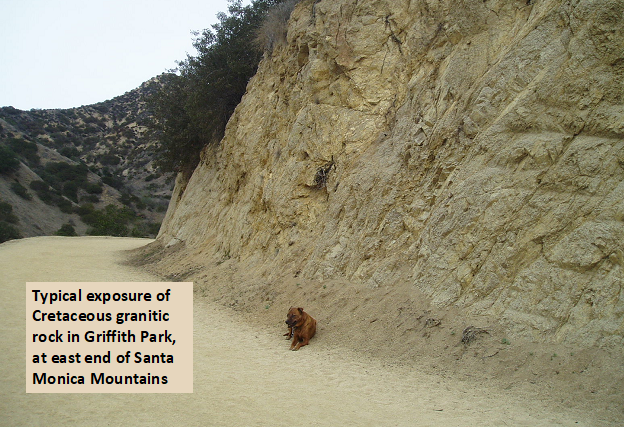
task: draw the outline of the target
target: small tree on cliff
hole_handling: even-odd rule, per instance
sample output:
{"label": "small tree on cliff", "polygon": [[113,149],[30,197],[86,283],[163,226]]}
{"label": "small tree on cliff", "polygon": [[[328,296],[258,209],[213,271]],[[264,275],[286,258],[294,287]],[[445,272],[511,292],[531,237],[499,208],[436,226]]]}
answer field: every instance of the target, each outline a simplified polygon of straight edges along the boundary
{"label": "small tree on cliff", "polygon": [[248,81],[255,74],[262,52],[253,46],[257,31],[270,8],[285,0],[257,0],[244,7],[241,0],[229,0],[228,13],[217,14],[218,23],[200,33],[196,33],[193,45],[197,51],[197,56],[187,55],[186,59],[178,63],[178,72],[161,75],[162,88],[147,100],[154,116],[150,128],[160,142],[159,155],[159,165],[164,171],[183,172],[189,176],[198,163],[201,150],[208,144],[218,143],[223,136],[227,122],[245,92]]}

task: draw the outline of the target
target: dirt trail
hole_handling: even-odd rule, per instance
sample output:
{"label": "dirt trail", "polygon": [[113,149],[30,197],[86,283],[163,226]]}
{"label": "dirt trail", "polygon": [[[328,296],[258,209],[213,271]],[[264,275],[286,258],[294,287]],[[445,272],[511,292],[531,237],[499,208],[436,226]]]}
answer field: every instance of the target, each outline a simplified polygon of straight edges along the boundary
{"label": "dirt trail", "polygon": [[399,366],[388,366],[360,354],[314,342],[298,352],[289,352],[286,340],[242,322],[241,316],[197,297],[194,302],[194,394],[25,394],[25,281],[158,281],[144,271],[119,263],[126,257],[123,251],[145,245],[149,240],[140,239],[84,237],[80,238],[43,237],[13,241],[0,245],[0,290],[1,341],[0,386],[0,425],[15,426],[89,425],[316,426],[554,426],[603,425],[585,414],[551,406],[530,396],[481,387],[468,389],[465,383]]}

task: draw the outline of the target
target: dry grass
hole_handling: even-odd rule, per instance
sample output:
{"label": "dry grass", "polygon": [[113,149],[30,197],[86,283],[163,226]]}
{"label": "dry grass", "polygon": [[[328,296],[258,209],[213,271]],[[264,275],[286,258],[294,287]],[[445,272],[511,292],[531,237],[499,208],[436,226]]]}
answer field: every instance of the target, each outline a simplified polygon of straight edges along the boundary
{"label": "dry grass", "polygon": [[276,46],[286,44],[288,23],[291,14],[295,7],[299,2],[299,0],[288,0],[275,6],[269,11],[266,18],[256,32],[255,44],[258,49],[265,52],[272,52]]}

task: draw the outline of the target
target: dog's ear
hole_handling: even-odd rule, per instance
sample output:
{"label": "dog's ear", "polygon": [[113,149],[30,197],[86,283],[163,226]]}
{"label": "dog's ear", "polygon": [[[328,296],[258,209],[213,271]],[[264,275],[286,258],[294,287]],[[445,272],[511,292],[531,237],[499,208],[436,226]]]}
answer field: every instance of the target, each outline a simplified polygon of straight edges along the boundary
{"label": "dog's ear", "polygon": [[301,307],[299,307],[298,310],[300,314],[303,314],[303,308]]}

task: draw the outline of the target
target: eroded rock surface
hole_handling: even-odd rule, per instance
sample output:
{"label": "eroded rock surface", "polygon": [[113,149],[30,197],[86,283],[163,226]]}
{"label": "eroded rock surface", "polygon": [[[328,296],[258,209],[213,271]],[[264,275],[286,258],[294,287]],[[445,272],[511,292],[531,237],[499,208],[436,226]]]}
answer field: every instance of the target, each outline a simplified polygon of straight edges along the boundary
{"label": "eroded rock surface", "polygon": [[455,306],[466,312],[496,316],[515,333],[535,339],[606,345],[622,344],[624,332],[624,179],[624,2],[617,0],[456,1],[424,0],[309,0],[301,2],[291,17],[287,43],[265,58],[232,119],[220,147],[205,150],[202,161],[188,183],[179,182],[159,238],[163,245],[184,243],[184,253],[234,259],[262,271],[268,282],[294,275],[317,281],[343,278],[365,289],[406,283],[440,308]]}

